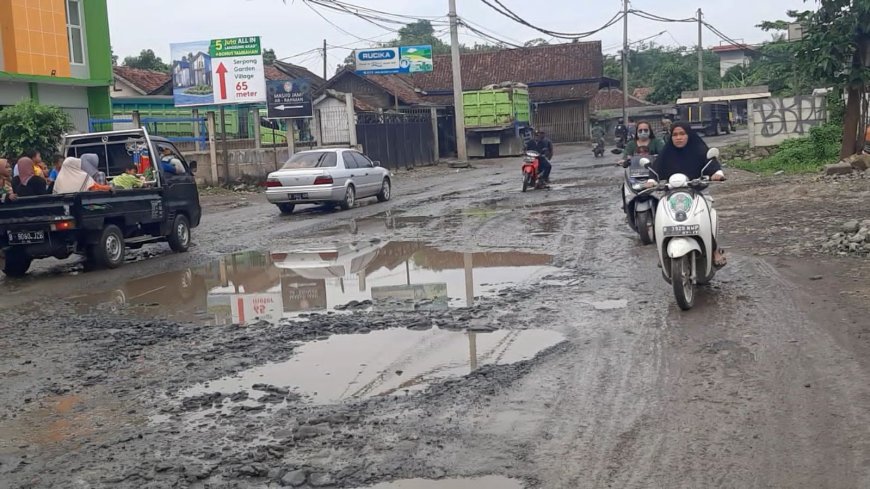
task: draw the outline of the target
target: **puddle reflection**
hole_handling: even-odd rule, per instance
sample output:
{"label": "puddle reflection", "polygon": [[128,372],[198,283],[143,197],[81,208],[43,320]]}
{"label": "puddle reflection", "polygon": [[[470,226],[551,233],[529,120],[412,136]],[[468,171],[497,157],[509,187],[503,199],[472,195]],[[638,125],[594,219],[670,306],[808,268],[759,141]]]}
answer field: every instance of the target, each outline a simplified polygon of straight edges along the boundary
{"label": "puddle reflection", "polygon": [[363,334],[335,335],[325,340],[307,343],[300,347],[289,361],[268,364],[248,370],[238,375],[210,382],[207,386],[197,386],[184,393],[181,397],[195,396],[213,392],[235,392],[246,389],[252,398],[257,396],[252,387],[264,383],[291,389],[317,403],[330,403],[363,398],[418,391],[438,381],[467,374],[485,365],[503,365],[530,359],[540,352],[563,341],[565,337],[556,332],[544,330],[497,331],[489,333],[459,332],[436,329],[425,331],[415,331],[404,329],[390,329]]}
{"label": "puddle reflection", "polygon": [[269,254],[250,252],[228,256],[202,268],[160,274],[132,281],[113,291],[71,297],[86,309],[215,324],[251,323],[263,320],[274,323],[284,317],[294,317],[301,313],[326,312],[355,301],[376,309],[413,309],[422,306],[434,308],[474,304],[475,297],[494,294],[505,286],[523,282],[555,271],[549,255],[514,252],[470,253],[444,251],[420,242],[388,242],[373,240],[288,251],[274,251]]}

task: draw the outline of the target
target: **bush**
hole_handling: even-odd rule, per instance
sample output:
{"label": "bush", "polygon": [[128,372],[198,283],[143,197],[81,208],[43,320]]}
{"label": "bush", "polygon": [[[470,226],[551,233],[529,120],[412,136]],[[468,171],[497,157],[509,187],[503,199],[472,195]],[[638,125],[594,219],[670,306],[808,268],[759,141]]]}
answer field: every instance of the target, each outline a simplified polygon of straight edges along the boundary
{"label": "bush", "polygon": [[731,166],[759,173],[773,173],[779,171],[783,171],[787,173],[809,173],[817,171],[826,165],[838,161],[842,134],[842,126],[830,123],[811,128],[808,136],[786,140],[781,144],[773,155],[767,158],[754,162],[743,160],[738,160],[731,162]]}
{"label": "bush", "polygon": [[57,152],[63,134],[73,128],[69,115],[56,106],[40,105],[31,101],[24,101],[0,111],[0,156],[4,155],[13,160],[21,156],[25,151],[33,149],[41,152],[46,158],[50,155]]}

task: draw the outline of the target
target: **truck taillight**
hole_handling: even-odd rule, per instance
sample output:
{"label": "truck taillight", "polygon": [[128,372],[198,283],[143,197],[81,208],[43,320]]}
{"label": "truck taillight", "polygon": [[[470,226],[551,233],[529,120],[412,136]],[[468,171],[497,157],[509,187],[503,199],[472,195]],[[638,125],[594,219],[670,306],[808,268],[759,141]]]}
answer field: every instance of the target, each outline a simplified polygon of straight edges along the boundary
{"label": "truck taillight", "polygon": [[75,228],[75,222],[71,220],[62,221],[55,223],[51,225],[51,231],[61,231],[70,230]]}
{"label": "truck taillight", "polygon": [[333,184],[334,182],[333,178],[330,176],[320,176],[315,179],[314,184],[315,185],[320,185]]}
{"label": "truck taillight", "polygon": [[266,188],[279,187],[281,186],[281,182],[276,179],[268,179],[265,183]]}

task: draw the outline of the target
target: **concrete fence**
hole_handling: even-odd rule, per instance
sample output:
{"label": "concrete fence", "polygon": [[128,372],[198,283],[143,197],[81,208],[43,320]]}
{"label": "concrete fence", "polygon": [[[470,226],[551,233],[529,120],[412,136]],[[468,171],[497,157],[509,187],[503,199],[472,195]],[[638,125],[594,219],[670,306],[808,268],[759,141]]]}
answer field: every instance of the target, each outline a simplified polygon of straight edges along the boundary
{"label": "concrete fence", "polygon": [[749,117],[748,118],[750,141],[751,147],[777,145],[790,138],[807,136],[811,127],[823,124],[828,121],[828,114],[825,96],[810,95],[793,97],[759,99],[751,101]]}

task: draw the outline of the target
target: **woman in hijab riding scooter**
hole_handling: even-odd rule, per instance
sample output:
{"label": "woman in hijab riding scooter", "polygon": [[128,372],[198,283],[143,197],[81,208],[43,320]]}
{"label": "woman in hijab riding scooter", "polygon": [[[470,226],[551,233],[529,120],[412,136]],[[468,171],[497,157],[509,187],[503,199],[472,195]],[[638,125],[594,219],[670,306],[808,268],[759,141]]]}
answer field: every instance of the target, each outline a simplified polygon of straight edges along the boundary
{"label": "woman in hijab riding scooter", "polygon": [[[661,180],[666,181],[673,175],[678,173],[686,175],[690,180],[700,178],[702,174],[707,176],[713,181],[725,181],[724,171],[718,161],[714,160],[704,169],[708,162],[707,156],[708,146],[687,123],[678,122],[672,125],[670,133],[671,138],[653,164],[652,168]],[[717,240],[713,260],[716,267],[726,266],[727,260]],[[650,188],[656,184],[655,180],[649,180],[646,185]],[[711,201],[712,197],[706,196]]]}

